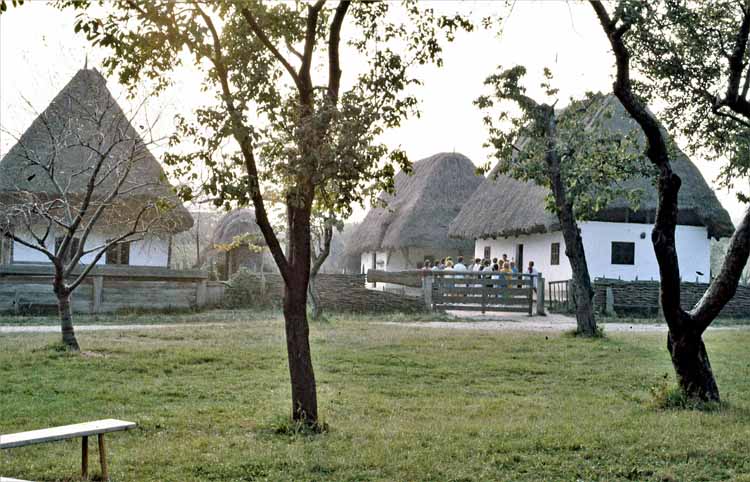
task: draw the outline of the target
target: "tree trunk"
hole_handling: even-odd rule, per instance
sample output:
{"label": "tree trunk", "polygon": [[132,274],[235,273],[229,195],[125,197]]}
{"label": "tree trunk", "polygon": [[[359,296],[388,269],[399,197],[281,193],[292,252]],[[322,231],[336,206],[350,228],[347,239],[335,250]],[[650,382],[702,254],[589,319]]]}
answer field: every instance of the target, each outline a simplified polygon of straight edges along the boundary
{"label": "tree trunk", "polygon": [[582,239],[578,228],[574,220],[571,220],[572,208],[569,213],[560,213],[561,225],[566,246],[565,253],[571,265],[573,281],[572,283],[573,295],[577,325],[577,334],[584,336],[596,336],[597,329],[593,305],[594,292],[590,280]]}
{"label": "tree trunk", "polygon": [[76,351],[80,351],[80,347],[77,341],[74,330],[72,319],[70,300],[70,295],[66,293],[58,294],[58,307],[61,323],[62,341],[69,350]]}
{"label": "tree trunk", "polygon": [[316,386],[309,342],[309,328],[306,309],[310,269],[310,246],[311,242],[310,225],[310,209],[296,207],[288,205],[288,230],[289,234],[288,245],[288,278],[285,284],[284,299],[284,311],[289,368],[292,391],[292,416],[295,421],[299,421],[314,428],[318,420]]}
{"label": "tree trunk", "polygon": [[308,290],[308,300],[310,307],[310,313],[312,321],[319,321],[323,314],[323,310],[317,290],[316,285],[316,276],[311,276],[309,283]]}
{"label": "tree trunk", "polygon": [[718,386],[714,377],[705,346],[700,335],[685,335],[679,336],[669,332],[667,340],[667,346],[677,377],[678,383],[683,393],[691,399],[707,402],[720,402],[720,397]]}
{"label": "tree trunk", "polygon": [[566,247],[565,252],[571,265],[573,280],[573,291],[577,325],[576,333],[582,336],[596,336],[597,330],[593,306],[593,299],[594,293],[592,288],[586,260],[584,247],[571,202],[567,198],[566,188],[561,173],[561,163],[557,150],[557,128],[554,107],[550,106],[542,106],[543,112],[546,119],[545,132],[547,139],[547,153],[545,159],[547,165],[551,188],[555,201],[558,219],[560,223]]}

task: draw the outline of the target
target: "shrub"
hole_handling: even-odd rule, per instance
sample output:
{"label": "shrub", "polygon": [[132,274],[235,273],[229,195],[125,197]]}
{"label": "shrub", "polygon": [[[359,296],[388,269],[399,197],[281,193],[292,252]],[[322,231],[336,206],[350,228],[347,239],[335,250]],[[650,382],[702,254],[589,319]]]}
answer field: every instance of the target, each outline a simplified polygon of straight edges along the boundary
{"label": "shrub", "polygon": [[246,268],[240,268],[240,270],[230,279],[226,288],[223,303],[225,308],[268,308],[280,306],[281,300],[273,294],[275,292],[261,273],[254,272]]}

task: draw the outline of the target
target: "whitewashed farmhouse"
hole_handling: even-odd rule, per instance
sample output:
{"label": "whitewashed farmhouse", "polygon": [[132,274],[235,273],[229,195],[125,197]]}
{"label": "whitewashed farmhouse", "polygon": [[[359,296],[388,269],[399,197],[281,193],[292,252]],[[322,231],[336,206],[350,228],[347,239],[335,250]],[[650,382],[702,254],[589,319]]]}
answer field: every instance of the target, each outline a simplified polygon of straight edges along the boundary
{"label": "whitewashed farmhouse", "polygon": [[457,153],[440,153],[413,163],[413,173],[399,172],[395,178],[395,190],[393,195],[382,193],[379,198],[386,203],[385,207],[373,207],[352,235],[347,245],[347,252],[360,255],[361,270],[364,274],[371,269],[394,271],[414,269],[426,259],[434,260],[449,256],[455,258],[460,255],[471,256],[474,250],[472,241],[448,238],[448,226],[484,178],[476,173],[476,167],[468,157]]}
{"label": "whitewashed farmhouse", "polygon": [[[545,210],[545,200],[548,190],[531,183],[521,182],[493,171],[465,204],[461,212],[451,223],[450,236],[457,239],[475,240],[475,257],[492,258],[506,254],[525,269],[529,261],[534,261],[536,267],[548,281],[563,281],[571,278],[571,268],[565,253],[565,245],[556,215]],[[625,187],[643,189],[639,210],[633,211],[626,200],[616,200],[590,220],[579,223],[591,278],[659,280],[659,272],[651,240],[651,232],[657,204],[657,190],[650,179],[636,178],[625,182]],[[688,281],[708,281],[710,276],[710,239],[730,236],[734,229],[731,219],[697,168],[685,154],[680,152],[672,166],[683,182],[679,195],[679,210],[676,240],[682,278]],[[626,133],[632,120],[616,99],[611,96],[610,101],[616,102],[610,122]]]}
{"label": "whitewashed farmhouse", "polygon": [[[128,139],[111,150],[111,157],[130,155],[134,160],[117,198],[111,202],[87,239],[86,249],[95,248],[116,237],[131,226],[134,213],[147,202],[159,203],[163,208],[156,209],[142,221],[150,223],[148,233],[144,238],[116,244],[100,259],[99,264],[169,267],[172,235],[190,228],[194,220],[176,196],[159,163],[153,156],[107,88],[105,79],[97,70],[84,68],[78,72],[59,93],[0,161],[0,206],[11,207],[29,198],[48,200],[63,198],[70,200],[70,205],[74,210],[85,191],[91,169],[92,157],[84,146],[89,142],[104,145],[115,137]],[[0,246],[0,264],[49,263],[46,255],[4,237]],[[112,187],[116,177],[104,177],[112,163],[108,159],[104,164],[93,196],[100,200]],[[39,165],[29,161],[30,157],[41,163],[54,162],[54,181]],[[25,227],[14,225],[15,234],[33,243]],[[60,238],[53,233],[47,239],[47,249],[54,251]],[[82,257],[82,263],[91,262],[95,252]],[[129,154],[120,151],[133,149]]]}

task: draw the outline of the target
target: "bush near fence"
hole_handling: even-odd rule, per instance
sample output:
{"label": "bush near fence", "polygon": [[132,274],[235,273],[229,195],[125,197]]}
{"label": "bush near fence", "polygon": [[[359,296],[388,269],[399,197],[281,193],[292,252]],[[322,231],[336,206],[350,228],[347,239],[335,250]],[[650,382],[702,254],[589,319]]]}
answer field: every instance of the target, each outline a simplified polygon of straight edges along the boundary
{"label": "bush near fence", "polygon": [[[334,312],[365,313],[418,312],[425,310],[424,300],[365,288],[365,275],[331,274],[319,273],[316,278],[316,285],[324,311]],[[231,308],[281,307],[283,295],[283,280],[280,274],[256,273],[246,270],[240,270],[230,281],[224,293],[224,306]]]}
{"label": "bush near fence", "polygon": [[[594,303],[597,310],[602,310],[606,303],[606,291],[608,287],[612,289],[614,301],[614,310],[618,315],[639,316],[653,316],[659,314],[659,297],[660,283],[656,281],[626,281],[600,278],[594,281],[594,288],[595,292]],[[750,316],[750,286],[738,286],[736,294],[720,313],[720,317],[737,318]],[[681,301],[684,308],[689,309],[697,303],[708,287],[707,283],[682,282]]]}

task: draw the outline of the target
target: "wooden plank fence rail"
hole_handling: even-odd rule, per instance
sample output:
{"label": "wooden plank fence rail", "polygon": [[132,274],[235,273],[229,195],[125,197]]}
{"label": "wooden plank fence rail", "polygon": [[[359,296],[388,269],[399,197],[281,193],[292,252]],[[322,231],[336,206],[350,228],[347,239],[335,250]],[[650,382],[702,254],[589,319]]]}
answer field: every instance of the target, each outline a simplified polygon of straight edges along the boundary
{"label": "wooden plank fence rail", "polygon": [[[189,309],[210,305],[220,298],[223,287],[208,281],[208,274],[199,270],[189,270],[181,271],[160,267],[122,266],[103,265],[95,267],[71,297],[73,312],[93,314],[112,312],[127,309]],[[10,264],[0,266],[0,312],[12,312],[18,314],[40,312],[56,312],[57,301],[52,289],[53,268],[48,264]],[[78,267],[73,274],[80,272]]]}
{"label": "wooden plank fence rail", "polygon": [[[534,313],[534,306],[536,300],[536,313],[544,316],[544,280],[541,274],[463,271],[441,270],[417,270],[394,272],[371,270],[367,274],[367,281],[414,287],[422,287],[426,306],[431,309],[465,311],[493,311]],[[416,280],[420,280],[418,286]]]}

